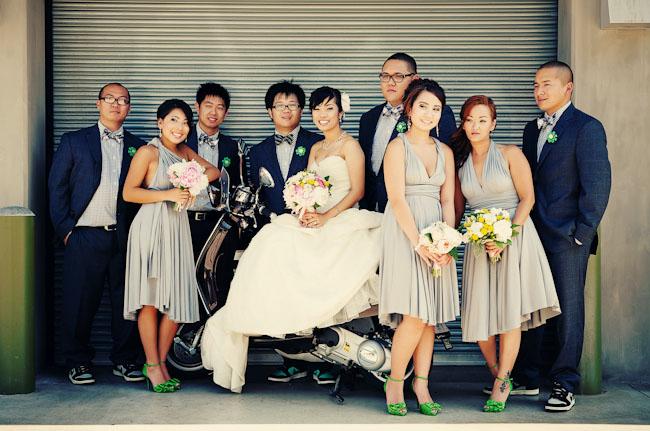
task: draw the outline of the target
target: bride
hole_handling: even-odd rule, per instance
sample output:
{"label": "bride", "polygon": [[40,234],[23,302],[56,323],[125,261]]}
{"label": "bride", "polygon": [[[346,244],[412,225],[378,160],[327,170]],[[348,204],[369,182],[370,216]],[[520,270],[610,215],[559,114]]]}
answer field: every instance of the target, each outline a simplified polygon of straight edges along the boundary
{"label": "bride", "polygon": [[377,304],[378,290],[376,273],[381,249],[379,231],[381,220],[381,214],[358,209],[358,202],[364,194],[364,155],[358,142],[339,127],[344,114],[340,91],[329,87],[320,87],[311,94],[309,104],[314,123],[325,137],[310,150],[308,167],[332,182],[331,195],[326,205],[313,213],[305,213],[301,219],[287,213],[276,217],[255,236],[241,258],[225,306],[208,320],[202,340],[202,360],[205,368],[214,370],[213,379],[215,383],[234,392],[240,392],[244,384],[247,359],[248,337],[254,335],[282,337],[286,334],[309,331],[315,327],[323,327],[352,320],[371,306]]}

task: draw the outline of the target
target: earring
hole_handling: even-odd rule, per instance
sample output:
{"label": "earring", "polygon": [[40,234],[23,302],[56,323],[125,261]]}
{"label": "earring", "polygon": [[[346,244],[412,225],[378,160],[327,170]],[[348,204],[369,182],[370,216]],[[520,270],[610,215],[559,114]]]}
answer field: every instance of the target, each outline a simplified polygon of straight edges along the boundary
{"label": "earring", "polygon": [[339,124],[343,124],[345,116],[343,114],[339,119]]}

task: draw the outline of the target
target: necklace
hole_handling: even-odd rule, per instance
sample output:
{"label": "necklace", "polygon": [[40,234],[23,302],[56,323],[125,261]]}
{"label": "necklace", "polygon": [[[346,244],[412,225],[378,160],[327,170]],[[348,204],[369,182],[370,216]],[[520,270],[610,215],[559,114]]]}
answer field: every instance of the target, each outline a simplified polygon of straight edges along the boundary
{"label": "necklace", "polygon": [[328,142],[324,140],[322,146],[321,144],[321,149],[326,152],[327,152],[332,148],[336,146],[337,144],[341,142],[346,133],[347,132],[343,131],[341,133],[336,139],[329,143]]}

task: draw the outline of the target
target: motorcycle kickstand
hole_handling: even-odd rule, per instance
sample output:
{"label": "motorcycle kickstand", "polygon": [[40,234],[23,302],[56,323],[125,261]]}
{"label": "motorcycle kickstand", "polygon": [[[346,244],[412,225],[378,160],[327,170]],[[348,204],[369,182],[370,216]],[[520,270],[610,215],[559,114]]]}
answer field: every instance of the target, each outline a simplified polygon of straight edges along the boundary
{"label": "motorcycle kickstand", "polygon": [[342,405],[345,401],[343,397],[341,395],[341,387],[342,379],[344,372],[342,369],[335,382],[334,387],[330,390],[329,395],[329,396],[333,397],[338,405]]}

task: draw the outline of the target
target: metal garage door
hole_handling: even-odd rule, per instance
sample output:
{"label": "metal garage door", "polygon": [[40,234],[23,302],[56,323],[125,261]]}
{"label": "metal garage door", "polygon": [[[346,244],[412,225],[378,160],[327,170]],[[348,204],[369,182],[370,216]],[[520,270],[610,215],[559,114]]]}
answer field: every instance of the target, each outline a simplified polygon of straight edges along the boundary
{"label": "metal garage door", "polygon": [[[207,80],[220,82],[230,90],[233,102],[223,131],[254,144],[273,131],[262,101],[267,87],[276,80],[293,79],[308,93],[320,85],[330,85],[350,93],[353,108],[346,120],[346,129],[356,136],[359,116],[380,101],[377,74],[385,57],[397,51],[405,51],[417,58],[420,75],[438,80],[447,91],[449,103],[457,114],[464,98],[474,94],[487,94],[494,98],[499,110],[499,123],[494,137],[497,142],[519,144],[525,121],[536,115],[531,84],[535,68],[544,61],[555,58],[557,38],[557,0],[432,1],[334,0],[327,2],[295,1],[282,2],[186,0],[90,1],[52,0],[53,119],[55,143],[63,133],[96,122],[95,97],[101,84],[112,81],[123,82],[132,93],[132,111],[125,126],[145,139],[155,135],[155,109],[162,100],[176,96],[192,103],[196,85]],[[439,363],[468,363],[481,361],[475,345],[463,345],[459,339],[459,323],[452,325],[456,347],[452,352],[435,356]],[[104,302],[97,321],[93,341],[98,350],[98,362],[105,361],[109,347],[109,312]],[[56,329],[60,321],[61,250],[56,250],[54,278]],[[307,111],[303,124],[314,129]]]}

